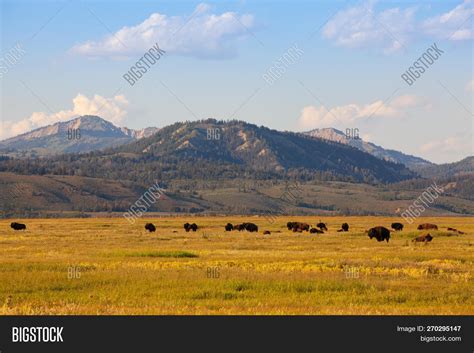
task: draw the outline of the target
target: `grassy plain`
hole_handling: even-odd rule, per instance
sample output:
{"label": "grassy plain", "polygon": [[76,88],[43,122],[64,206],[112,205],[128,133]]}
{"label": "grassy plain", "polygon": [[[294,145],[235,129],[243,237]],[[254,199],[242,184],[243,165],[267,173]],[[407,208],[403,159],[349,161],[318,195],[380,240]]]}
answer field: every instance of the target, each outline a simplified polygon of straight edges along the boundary
{"label": "grassy plain", "polygon": [[[0,220],[0,314],[42,315],[59,314],[334,314],[474,314],[474,219],[457,217],[421,218],[401,232],[393,232],[389,243],[369,239],[363,230],[376,225],[388,226],[398,219],[381,217],[324,217],[330,228],[326,234],[292,233],[286,229],[286,221],[297,220],[315,224],[320,218],[284,216],[271,222],[263,217],[190,217],[144,218],[131,225],[124,219],[97,218],[85,219],[33,219],[25,221],[28,228],[25,232],[11,230],[9,225],[12,220]],[[415,236],[427,233],[416,230],[416,225],[425,222],[437,223],[441,230],[429,233],[435,236],[430,244],[416,244],[411,241]],[[259,225],[259,233],[224,232],[226,222],[238,223],[250,221]],[[200,228],[196,233],[186,233],[181,225],[186,222],[197,222]],[[157,226],[157,233],[147,233],[143,227],[149,220]],[[351,228],[349,233],[336,233],[343,221],[347,221]],[[446,231],[447,226],[467,232],[463,235]],[[263,235],[263,230],[270,230],[272,235]]]}

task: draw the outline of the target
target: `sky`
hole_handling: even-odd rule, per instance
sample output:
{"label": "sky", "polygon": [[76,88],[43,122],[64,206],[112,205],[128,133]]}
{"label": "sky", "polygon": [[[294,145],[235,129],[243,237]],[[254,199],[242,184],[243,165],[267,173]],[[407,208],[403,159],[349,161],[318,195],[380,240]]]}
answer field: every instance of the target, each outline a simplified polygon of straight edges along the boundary
{"label": "sky", "polygon": [[[442,1],[232,1],[206,2],[180,1],[44,1],[0,0],[1,21],[0,92],[0,140],[60,121],[65,121],[86,114],[98,115],[118,125],[136,129],[152,126],[161,127],[180,121],[214,118],[221,120],[238,119],[279,130],[300,131],[331,127],[344,131],[357,128],[361,138],[382,146],[425,158],[436,163],[454,162],[473,154],[473,26],[474,0]],[[146,71],[132,80],[129,71],[139,60]]]}

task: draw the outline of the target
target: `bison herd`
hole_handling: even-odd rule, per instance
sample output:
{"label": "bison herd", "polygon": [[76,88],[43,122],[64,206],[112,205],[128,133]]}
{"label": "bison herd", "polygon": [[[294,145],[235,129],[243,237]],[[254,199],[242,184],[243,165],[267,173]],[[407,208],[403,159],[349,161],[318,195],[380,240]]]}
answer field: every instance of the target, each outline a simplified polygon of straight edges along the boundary
{"label": "bison herd", "polygon": [[[313,234],[324,234],[324,232],[328,230],[327,224],[320,221],[314,227],[308,223],[291,221],[287,223],[287,229],[293,232],[301,233],[304,231]],[[366,231],[370,239],[374,238],[379,242],[385,241],[389,243],[390,237],[390,230],[382,226],[376,226]],[[235,231],[239,231],[258,232],[259,227],[255,224],[250,222],[243,223],[234,225],[230,223],[227,223],[224,228],[226,232]],[[416,242],[422,242],[427,243],[432,241],[433,237],[430,233],[416,237],[411,241]],[[438,230],[438,226],[430,223],[423,223],[416,228],[419,230]],[[26,230],[26,225],[18,222],[12,222],[10,226],[14,231]],[[199,229],[197,223],[185,223],[184,228],[186,232],[192,231],[195,232]],[[391,224],[391,228],[395,231],[403,231],[404,225],[400,223],[396,222]],[[145,229],[150,232],[156,232],[156,226],[151,223],[145,223]],[[343,223],[337,232],[349,232],[349,223]],[[446,230],[460,234],[465,234],[465,233],[454,228],[448,227]],[[262,232],[265,235],[271,235],[270,231],[266,230]]]}
{"label": "bison herd", "polygon": [[[327,224],[320,221],[314,227],[308,223],[291,221],[287,223],[287,229],[296,233],[308,232],[312,234],[323,234],[328,231]],[[365,231],[370,239],[374,238],[379,242],[385,241],[388,243],[391,237],[391,231],[385,227],[381,226],[377,226]],[[255,223],[248,222],[234,225],[228,222],[224,227],[226,232],[239,231],[258,232],[258,227]],[[426,234],[417,237],[411,241],[416,242],[422,242],[427,243],[432,241],[433,237],[431,234]],[[428,223],[418,225],[417,230],[438,230],[437,225]],[[191,229],[193,232],[197,231],[198,227],[196,223],[185,223],[184,228],[188,233]],[[395,222],[391,224],[391,228],[395,231],[402,231],[405,226],[401,223]],[[345,222],[341,226],[336,232],[349,232],[349,224]],[[145,228],[150,232],[155,232],[156,228],[152,223],[146,223]],[[454,228],[448,227],[448,231],[452,231],[461,234],[465,234],[465,233]],[[270,231],[264,229],[263,234],[266,235],[271,235]],[[17,229],[13,227],[18,223],[12,223],[12,228]],[[25,228],[17,228],[21,230]]]}

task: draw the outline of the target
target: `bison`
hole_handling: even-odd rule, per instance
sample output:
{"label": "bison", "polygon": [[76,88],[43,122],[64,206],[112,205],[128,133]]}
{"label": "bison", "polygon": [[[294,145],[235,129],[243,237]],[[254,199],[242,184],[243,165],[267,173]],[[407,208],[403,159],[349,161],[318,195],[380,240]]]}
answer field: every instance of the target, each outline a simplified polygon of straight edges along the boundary
{"label": "bison", "polygon": [[321,230],[317,228],[311,228],[309,232],[313,234],[316,233],[322,234],[325,233]]}
{"label": "bison", "polygon": [[226,227],[225,225],[225,230],[227,231],[231,231],[235,228],[234,227],[231,223],[227,223]]}
{"label": "bison", "polygon": [[272,233],[270,231],[266,230],[262,233],[265,235],[269,235]]}
{"label": "bison", "polygon": [[26,230],[26,225],[21,223],[13,222],[11,224],[11,228],[15,230]]}
{"label": "bison", "polygon": [[420,230],[430,230],[428,229],[438,230],[438,229],[437,225],[428,223],[424,223],[426,224],[420,224],[417,229]]}
{"label": "bison", "polygon": [[238,224],[234,226],[234,229],[240,231],[245,230],[245,228],[244,224]]}
{"label": "bison", "polygon": [[320,230],[327,231],[328,229],[325,223],[320,222],[316,224],[316,227],[320,229]]}
{"label": "bison", "polygon": [[401,223],[396,222],[391,224],[391,228],[395,230],[396,231],[402,231],[404,226],[402,223]]}
{"label": "bison", "polygon": [[417,237],[411,241],[415,242],[429,242],[434,238],[429,234],[425,234],[427,235],[424,235]]}
{"label": "bison", "polygon": [[156,230],[156,226],[155,228],[154,224],[150,223],[146,223],[145,228],[147,230],[150,232],[155,232]]}
{"label": "bison", "polygon": [[310,225],[306,223],[298,222],[288,222],[287,225],[288,229],[294,231],[292,232],[296,232],[309,231],[310,227]]}
{"label": "bison", "polygon": [[234,226],[234,229],[236,229],[240,231],[246,230],[250,232],[258,232],[258,227],[256,224],[252,223],[244,223]]}
{"label": "bison", "polygon": [[338,232],[345,232],[349,231],[349,227],[348,223],[344,223],[341,225],[341,229],[338,230]]}
{"label": "bison", "polygon": [[245,227],[245,231],[246,230],[250,232],[258,232],[258,226],[256,224],[252,223],[244,223]]}
{"label": "bison", "polygon": [[368,235],[370,239],[375,238],[380,242],[384,240],[388,241],[389,243],[390,235],[390,230],[382,226],[378,226],[372,228],[368,230]]}
{"label": "bison", "polygon": [[191,223],[186,223],[184,224],[184,228],[188,233],[191,229],[193,232],[197,231],[198,227],[195,223],[189,224]]}

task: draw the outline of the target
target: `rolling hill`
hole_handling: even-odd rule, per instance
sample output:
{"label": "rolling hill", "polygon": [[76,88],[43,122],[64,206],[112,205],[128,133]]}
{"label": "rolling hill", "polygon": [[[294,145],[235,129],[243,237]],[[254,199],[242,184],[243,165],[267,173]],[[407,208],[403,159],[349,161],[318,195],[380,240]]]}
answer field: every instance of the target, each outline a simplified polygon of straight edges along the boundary
{"label": "rolling hill", "polygon": [[427,166],[418,168],[415,170],[422,176],[428,178],[445,178],[457,176],[474,176],[474,156],[469,156],[458,162],[442,164],[438,165]]}
{"label": "rolling hill", "polygon": [[[258,215],[268,218],[277,215],[380,215],[399,216],[402,211],[410,206],[423,191],[425,186],[407,189],[399,186],[395,188],[385,185],[372,185],[333,181],[317,181],[290,183],[260,180],[242,179],[238,180],[175,180],[163,183],[164,195],[146,211],[156,215],[181,213],[190,214],[236,214]],[[0,172],[0,218],[13,217],[86,217],[95,215],[121,217],[141,196],[147,187],[133,182],[75,176],[45,175],[22,175]],[[453,193],[454,189],[447,189],[423,215],[474,215],[474,199],[469,200]],[[289,189],[296,198],[282,197]]]}

